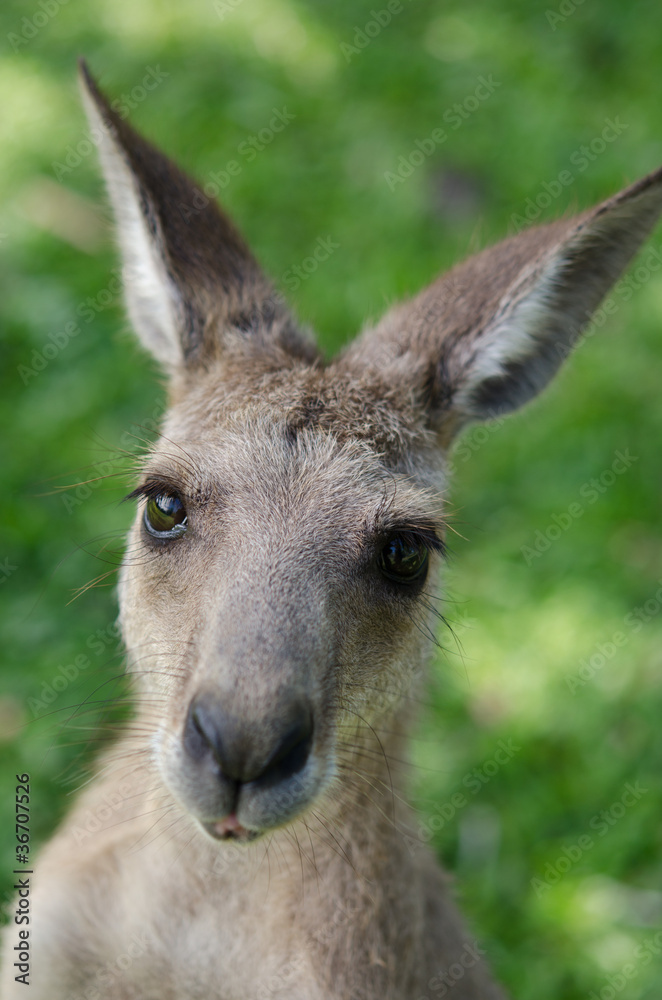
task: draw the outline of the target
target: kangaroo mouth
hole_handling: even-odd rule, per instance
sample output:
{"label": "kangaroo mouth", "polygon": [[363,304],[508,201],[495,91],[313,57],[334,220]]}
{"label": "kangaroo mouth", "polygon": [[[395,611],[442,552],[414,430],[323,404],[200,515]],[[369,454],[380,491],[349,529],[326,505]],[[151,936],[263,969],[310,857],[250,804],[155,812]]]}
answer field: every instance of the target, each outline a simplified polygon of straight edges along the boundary
{"label": "kangaroo mouth", "polygon": [[232,840],[245,843],[253,840],[260,836],[260,831],[244,827],[238,820],[234,812],[224,819],[211,821],[201,821],[201,825],[205,831],[213,838],[217,840]]}

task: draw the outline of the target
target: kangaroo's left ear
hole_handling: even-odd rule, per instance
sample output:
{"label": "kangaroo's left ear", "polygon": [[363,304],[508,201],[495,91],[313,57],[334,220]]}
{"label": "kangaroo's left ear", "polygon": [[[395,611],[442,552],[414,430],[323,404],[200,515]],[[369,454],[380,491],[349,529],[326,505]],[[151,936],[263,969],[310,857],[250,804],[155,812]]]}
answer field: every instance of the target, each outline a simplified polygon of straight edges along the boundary
{"label": "kangaroo's left ear", "polygon": [[662,209],[662,168],[583,215],[527,230],[476,255],[441,278],[408,303],[395,307],[376,327],[363,333],[347,350],[343,362],[377,377],[388,385],[407,384],[429,411],[429,420],[447,443],[465,423],[509,412],[531,399],[547,384],[571,350],[597,306],[654,227]]}
{"label": "kangaroo's left ear", "polygon": [[277,363],[296,357],[314,358],[316,351],[296,326],[285,305],[262,272],[238,230],[212,199],[181,169],[135,131],[112,108],[81,59],[80,68],[82,92],[90,122],[98,136],[101,161],[116,219],[124,265],[125,291],[130,317],[140,339],[169,372],[203,363],[222,352],[230,341],[239,339],[273,355]]}

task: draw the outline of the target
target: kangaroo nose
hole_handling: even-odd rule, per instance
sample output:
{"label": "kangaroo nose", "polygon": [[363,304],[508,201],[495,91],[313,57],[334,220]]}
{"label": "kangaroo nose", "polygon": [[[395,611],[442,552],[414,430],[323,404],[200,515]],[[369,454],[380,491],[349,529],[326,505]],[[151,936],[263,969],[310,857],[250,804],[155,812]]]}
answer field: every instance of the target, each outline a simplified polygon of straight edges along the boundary
{"label": "kangaroo nose", "polygon": [[276,719],[264,719],[251,723],[240,720],[227,712],[217,698],[208,694],[198,694],[190,704],[184,731],[184,745],[190,757],[201,762],[206,759],[213,759],[226,779],[240,783],[258,781],[266,787],[285,780],[304,768],[311,748],[313,729],[312,713],[306,704],[294,703]]}

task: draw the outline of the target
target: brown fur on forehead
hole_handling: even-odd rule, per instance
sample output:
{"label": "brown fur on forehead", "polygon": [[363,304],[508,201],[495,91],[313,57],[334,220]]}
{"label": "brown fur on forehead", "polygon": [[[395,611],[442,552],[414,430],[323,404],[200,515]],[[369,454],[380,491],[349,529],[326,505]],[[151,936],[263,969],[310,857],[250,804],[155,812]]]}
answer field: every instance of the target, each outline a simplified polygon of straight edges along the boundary
{"label": "brown fur on forehead", "polygon": [[238,417],[277,424],[291,442],[305,429],[318,429],[333,436],[338,442],[361,441],[368,443],[392,468],[406,462],[416,451],[434,445],[434,438],[410,378],[384,380],[378,372],[351,369],[340,359],[326,363],[320,359],[311,364],[290,358],[288,364],[282,364],[282,358],[256,351],[252,343],[245,340],[201,373],[181,372],[171,386],[171,396],[180,426],[190,431],[203,427],[212,428]]}
{"label": "brown fur on forehead", "polygon": [[285,419],[266,424],[259,414],[232,413],[221,427],[201,429],[196,435],[170,436],[168,425],[145,467],[143,479],[167,483],[195,504],[229,506],[243,518],[271,523],[273,515],[299,523],[304,509],[312,513],[318,534],[325,534],[325,522],[344,535],[352,527],[358,534],[417,527],[444,532],[443,495],[432,481],[416,481],[411,475],[386,468],[380,455],[365,441],[342,440],[318,428],[304,427],[294,440],[287,438]]}

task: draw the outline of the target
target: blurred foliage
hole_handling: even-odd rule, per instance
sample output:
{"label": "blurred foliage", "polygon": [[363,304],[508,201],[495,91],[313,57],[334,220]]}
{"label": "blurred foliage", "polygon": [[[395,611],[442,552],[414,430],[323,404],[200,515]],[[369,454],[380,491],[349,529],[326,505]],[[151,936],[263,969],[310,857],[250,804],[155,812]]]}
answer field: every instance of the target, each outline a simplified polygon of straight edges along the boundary
{"label": "blurred foliage", "polygon": [[[600,199],[662,163],[662,107],[655,83],[662,54],[662,23],[657,5],[639,0],[568,0],[550,7],[533,1],[404,2],[377,35],[369,25],[382,0],[188,0],[102,0],[62,4],[4,0],[0,84],[5,95],[0,129],[2,370],[1,412],[5,438],[1,568],[5,631],[0,733],[3,894],[11,883],[14,773],[31,772],[34,846],[46,837],[65,810],[99,716],[121,670],[112,575],[70,602],[77,588],[116,565],[131,510],[119,503],[128,483],[123,453],[136,454],[162,408],[162,388],[154,366],[133,343],[118,300],[115,258],[94,150],[77,96],[74,57],[83,53],[109,93],[129,95],[132,121],[207,184],[234,157],[242,166],[221,194],[272,275],[290,289],[286,274],[328,236],[341,246],[290,295],[294,306],[332,351],[397,297],[414,291],[460,256],[514,229],[527,208],[547,219]],[[553,388],[520,415],[467,435],[456,454],[456,524],[445,611],[458,640],[445,633],[416,744],[415,784],[423,831],[458,878],[460,898],[504,982],[519,1000],[578,1000],[601,990],[633,960],[636,974],[617,993],[624,1000],[659,997],[660,960],[635,951],[659,929],[662,912],[661,561],[662,279],[634,265],[634,293],[616,295],[617,309],[579,349]],[[240,144],[267,125],[273,108],[286,108],[296,119],[251,160]],[[448,135],[402,183],[388,184],[385,177],[440,125]],[[637,460],[591,503],[585,487],[627,449]],[[584,513],[563,530],[548,530],[578,500]],[[525,559],[522,550],[552,535],[550,547]],[[647,791],[623,810],[626,783]],[[489,97],[471,101],[481,77],[493,83]],[[607,119],[619,125],[611,141],[599,141]],[[141,83],[149,72],[165,75],[149,92]],[[494,770],[500,740],[511,752]],[[566,169],[572,181],[559,192],[555,180]]]}

